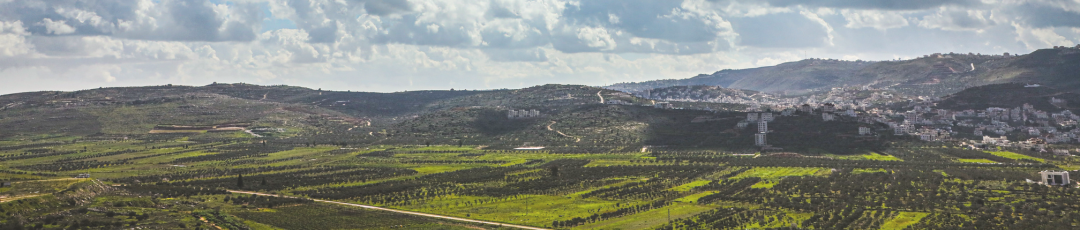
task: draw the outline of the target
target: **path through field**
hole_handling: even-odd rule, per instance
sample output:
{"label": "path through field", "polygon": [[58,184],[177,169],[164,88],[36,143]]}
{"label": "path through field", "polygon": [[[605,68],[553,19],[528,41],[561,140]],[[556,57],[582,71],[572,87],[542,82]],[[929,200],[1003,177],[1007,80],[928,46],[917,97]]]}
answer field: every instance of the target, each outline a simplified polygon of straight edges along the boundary
{"label": "path through field", "polygon": [[600,103],[603,104],[605,103],[605,101],[601,94],[602,91],[598,91],[597,94],[597,95],[600,99]]}
{"label": "path through field", "polygon": [[580,142],[581,139],[579,137],[571,136],[561,132],[562,131],[554,130],[551,126],[557,123],[555,122],[557,121],[551,121],[551,123],[547,126],[547,130],[552,131],[554,131],[560,135],[566,137],[576,138],[576,141],[574,142]]}
{"label": "path through field", "polygon": [[[477,220],[454,217],[446,216],[424,213],[408,211],[385,208],[365,205],[356,204],[326,200],[310,199],[316,202],[320,202],[334,204],[350,206],[369,209],[393,212],[427,217],[452,220],[500,226],[534,230],[548,230],[544,228],[542,228],[509,224]],[[290,198],[297,198],[294,197],[246,191],[232,190],[226,190],[232,193],[250,194],[254,195],[279,197]]]}

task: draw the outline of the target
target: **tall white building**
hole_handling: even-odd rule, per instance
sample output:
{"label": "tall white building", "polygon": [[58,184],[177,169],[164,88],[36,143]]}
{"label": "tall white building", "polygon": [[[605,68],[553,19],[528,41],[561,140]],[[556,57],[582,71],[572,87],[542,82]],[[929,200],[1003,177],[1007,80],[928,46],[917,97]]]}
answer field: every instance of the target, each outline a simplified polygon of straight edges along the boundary
{"label": "tall white building", "polygon": [[758,132],[761,133],[767,133],[768,131],[768,122],[763,120],[758,122]]}
{"label": "tall white building", "polygon": [[764,133],[758,133],[756,134],[755,135],[755,142],[756,146],[763,146],[767,145],[766,140],[766,134]]}
{"label": "tall white building", "polygon": [[1041,180],[1040,181],[1047,185],[1070,185],[1069,175],[1067,171],[1056,171],[1051,170],[1047,171],[1040,171]]}
{"label": "tall white building", "polygon": [[760,115],[760,119],[763,121],[771,122],[772,121],[775,119],[773,114],[771,113],[761,113]]}
{"label": "tall white building", "polygon": [[757,113],[748,113],[747,116],[747,121],[753,122],[758,121],[759,117],[759,114]]}

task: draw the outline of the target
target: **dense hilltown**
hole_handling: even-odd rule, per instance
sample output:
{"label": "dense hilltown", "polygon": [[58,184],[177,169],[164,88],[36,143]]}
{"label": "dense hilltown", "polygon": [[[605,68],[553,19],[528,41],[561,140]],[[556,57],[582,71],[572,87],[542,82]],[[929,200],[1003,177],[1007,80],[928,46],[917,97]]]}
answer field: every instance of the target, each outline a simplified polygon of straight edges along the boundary
{"label": "dense hilltown", "polygon": [[[1029,104],[1012,108],[989,107],[984,109],[950,110],[935,107],[942,98],[923,96],[901,96],[889,90],[866,87],[838,87],[826,92],[807,96],[784,97],[760,92],[754,92],[711,86],[702,86],[708,90],[697,90],[687,87],[656,92],[646,91],[635,95],[654,100],[652,106],[669,109],[683,109],[674,106],[671,102],[683,101],[740,104],[748,105],[746,119],[738,124],[741,129],[756,124],[759,128],[756,144],[765,148],[771,148],[767,141],[767,124],[778,117],[806,115],[820,116],[823,121],[835,121],[840,120],[861,122],[867,124],[858,130],[859,135],[909,135],[924,141],[953,142],[975,149],[1001,148],[1020,149],[1063,155],[1080,152],[1080,149],[1061,147],[1065,144],[1080,142],[1080,129],[1076,129],[1080,116],[1067,110],[1051,111],[1038,110]],[[1066,100],[1052,97],[1048,103],[1056,106],[1065,105]],[[609,100],[607,104],[630,104],[620,100]],[[1027,88],[1042,87],[1037,84],[1028,84]],[[889,109],[899,107],[903,110]]]}

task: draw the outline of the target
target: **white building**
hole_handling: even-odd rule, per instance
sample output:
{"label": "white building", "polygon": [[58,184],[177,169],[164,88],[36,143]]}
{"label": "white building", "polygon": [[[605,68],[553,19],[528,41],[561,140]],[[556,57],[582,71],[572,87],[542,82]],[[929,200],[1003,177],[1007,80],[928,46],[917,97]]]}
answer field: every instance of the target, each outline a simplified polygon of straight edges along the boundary
{"label": "white building", "polygon": [[747,127],[749,123],[749,122],[744,120],[742,121],[741,121],[737,123],[737,127],[741,129]]}
{"label": "white building", "polygon": [[520,119],[533,118],[540,117],[540,113],[538,110],[534,109],[532,110],[509,110],[507,114],[507,118],[510,119]]}
{"label": "white building", "polygon": [[746,121],[754,122],[758,121],[759,117],[759,114],[757,113],[749,113],[748,112]]}
{"label": "white building", "polygon": [[822,113],[822,119],[825,121],[831,121],[835,120],[835,116],[833,114],[829,113]]}
{"label": "white building", "polygon": [[1067,149],[1054,149],[1053,152],[1056,155],[1065,156],[1069,155],[1070,151]]}
{"label": "white building", "polygon": [[859,127],[859,135],[869,135],[871,133],[871,129],[867,127]]}
{"label": "white building", "polygon": [[759,134],[755,134],[755,145],[758,146],[763,146],[767,145],[766,138],[766,134],[764,133],[757,133]]}
{"label": "white building", "polygon": [[781,116],[792,116],[794,112],[794,109],[788,108],[781,111]]}
{"label": "white building", "polygon": [[1071,184],[1069,178],[1068,171],[1054,171],[1040,171],[1041,181],[1046,185],[1067,185]]}
{"label": "white building", "polygon": [[767,133],[768,131],[768,122],[766,121],[759,121],[758,124],[758,132],[761,133]]}
{"label": "white building", "polygon": [[772,121],[775,119],[773,114],[771,113],[761,113],[760,115],[760,119],[763,121],[771,122]]}

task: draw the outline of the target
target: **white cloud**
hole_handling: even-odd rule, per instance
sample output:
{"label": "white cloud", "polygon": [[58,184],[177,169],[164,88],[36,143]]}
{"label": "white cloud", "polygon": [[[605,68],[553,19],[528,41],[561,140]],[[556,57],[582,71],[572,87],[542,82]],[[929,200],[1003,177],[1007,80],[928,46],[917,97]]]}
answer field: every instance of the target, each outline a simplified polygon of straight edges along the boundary
{"label": "white cloud", "polygon": [[[869,60],[919,56],[934,52],[1026,53],[1034,49],[1073,42],[1080,31],[1072,22],[1054,20],[1078,11],[1075,4],[1045,3],[1027,10],[1009,10],[1027,2],[1002,1],[984,5],[962,0],[941,4],[925,2],[874,7],[873,2],[820,1],[816,2],[716,0],[440,0],[418,1],[390,0],[238,0],[225,3],[186,0],[0,1],[0,80],[21,79],[16,83],[0,86],[0,94],[26,90],[71,89],[98,86],[240,82],[298,85],[328,89],[382,91],[443,88],[505,88],[550,83],[570,83],[596,85],[663,78],[682,78],[724,69],[771,65],[810,57]],[[291,20],[297,28],[262,31],[264,4],[275,18]],[[1023,17],[1046,7],[1060,10],[1053,16]]]}
{"label": "white cloud", "polygon": [[925,28],[946,30],[949,31],[971,31],[980,32],[990,26],[992,26],[996,23],[990,19],[991,13],[981,10],[972,10],[954,9],[943,7],[932,14],[927,15],[918,21],[918,25]]}
{"label": "white cloud", "polygon": [[903,27],[909,25],[908,21],[901,13],[889,11],[867,10],[850,10],[846,9],[841,11],[841,13],[847,21],[846,27],[851,28],[874,28],[880,30]]}
{"label": "white cloud", "polygon": [[584,42],[587,46],[593,48],[597,48],[601,50],[612,50],[616,48],[616,44],[609,33],[607,29],[603,28],[593,27],[583,27],[577,29],[577,38]]}
{"label": "white cloud", "polygon": [[50,18],[46,18],[38,24],[44,25],[46,29],[49,34],[60,35],[73,33],[75,32],[75,28],[71,26],[66,24],[63,20],[54,21]]}

